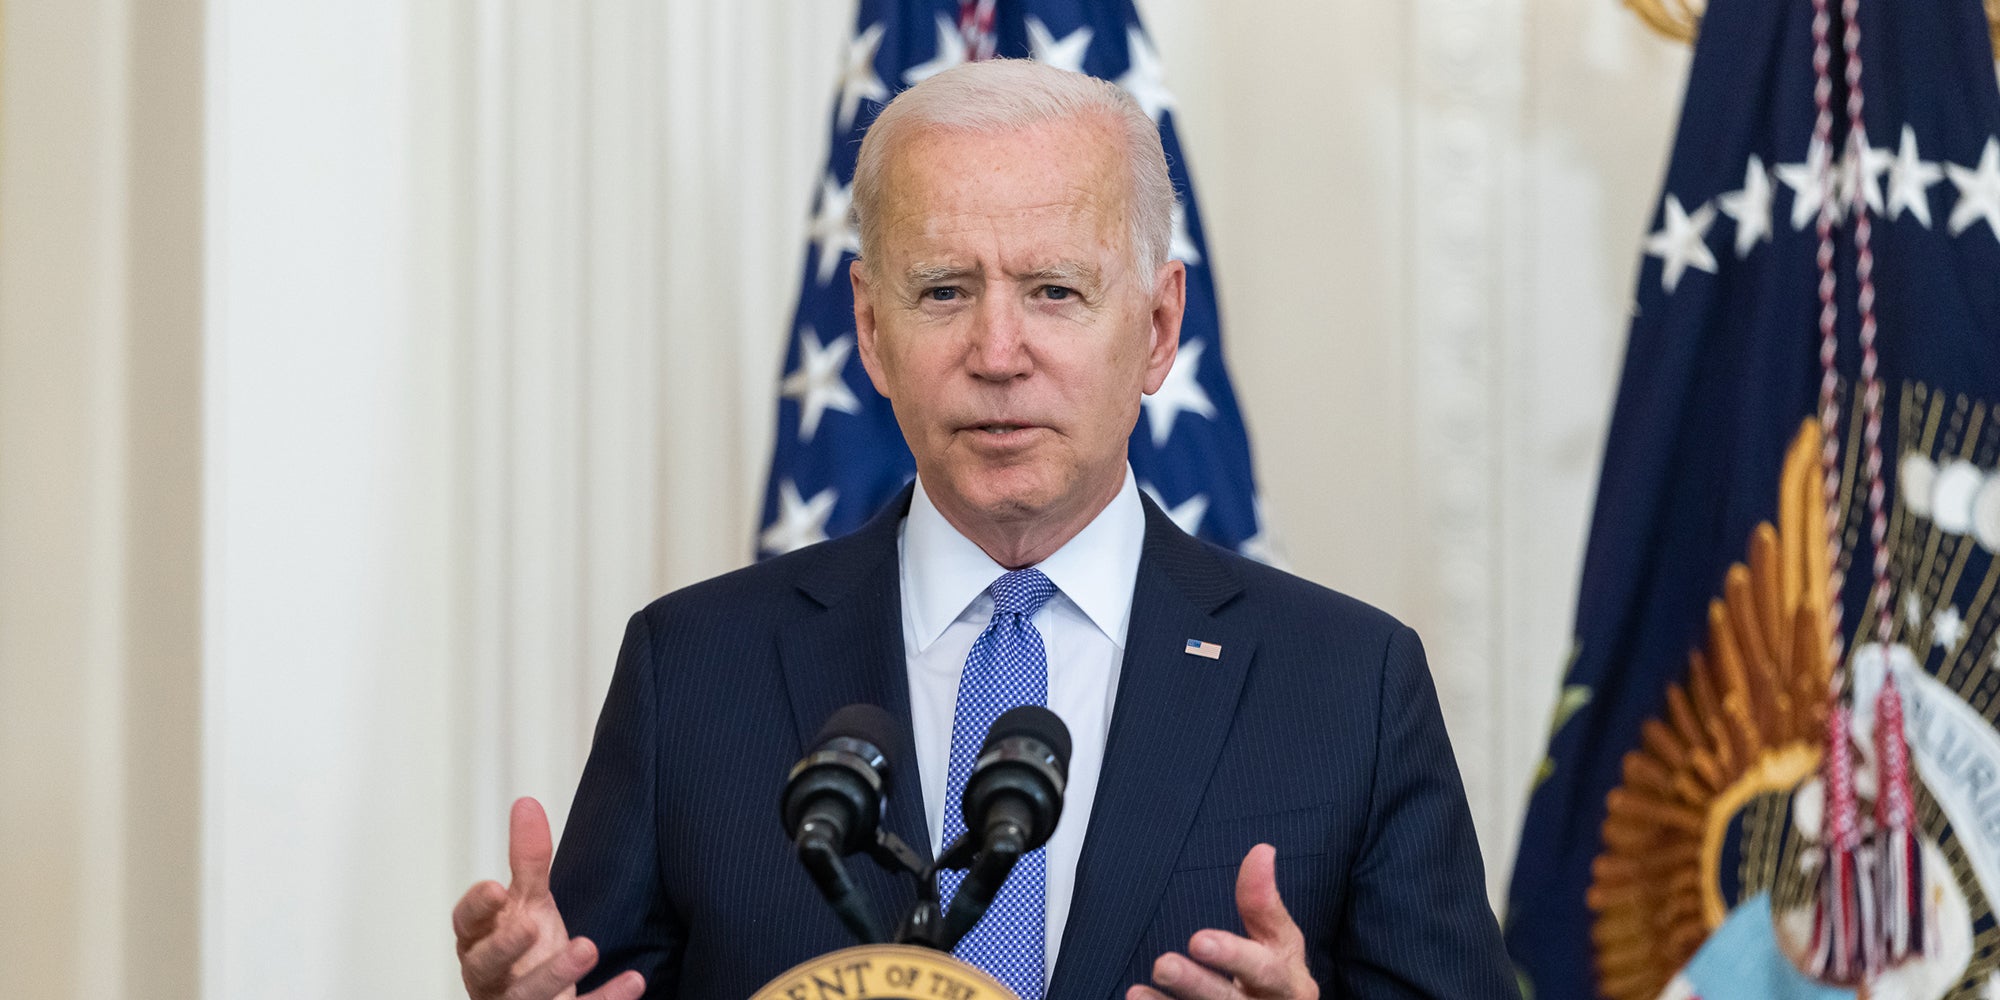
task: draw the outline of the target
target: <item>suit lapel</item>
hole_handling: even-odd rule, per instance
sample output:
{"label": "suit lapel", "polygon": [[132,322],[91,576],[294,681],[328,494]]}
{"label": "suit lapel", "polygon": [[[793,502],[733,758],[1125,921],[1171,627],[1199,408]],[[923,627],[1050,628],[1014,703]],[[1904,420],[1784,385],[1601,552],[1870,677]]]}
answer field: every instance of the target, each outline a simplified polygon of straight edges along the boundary
{"label": "suit lapel", "polygon": [[[783,629],[779,638],[785,682],[802,753],[834,711],[849,704],[866,703],[882,706],[896,723],[893,746],[886,748],[892,761],[885,826],[928,860],[929,844],[912,735],[906,654],[902,642],[899,564],[896,555],[897,528],[908,507],[911,491],[907,489],[858,532],[821,548],[823,557],[800,573],[799,588],[825,608]],[[851,867],[858,877],[874,878],[881,874],[872,863],[863,861]],[[896,877],[893,900],[909,896],[905,878]]]}
{"label": "suit lapel", "polygon": [[[1234,574],[1213,551],[1182,533],[1148,500],[1146,541],[1141,560],[1115,707],[1059,960],[1048,993],[1052,1000],[1088,1000],[1111,996],[1129,984],[1118,981],[1158,903],[1232,723],[1241,687],[1254,651],[1254,635],[1211,616],[1242,590]],[[1213,660],[1186,652],[1189,639],[1221,645],[1221,655]]]}

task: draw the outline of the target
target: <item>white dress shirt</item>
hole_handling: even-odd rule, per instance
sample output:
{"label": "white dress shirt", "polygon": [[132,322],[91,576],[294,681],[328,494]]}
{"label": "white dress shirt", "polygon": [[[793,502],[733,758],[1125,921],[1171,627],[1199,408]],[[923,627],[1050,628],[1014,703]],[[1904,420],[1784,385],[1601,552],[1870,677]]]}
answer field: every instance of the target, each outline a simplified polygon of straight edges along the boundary
{"label": "white dress shirt", "polygon": [[[1078,863],[1099,776],[1122,663],[1145,526],[1135,478],[1129,467],[1121,490],[1088,526],[1037,566],[1059,590],[1031,619],[1047,651],[1047,707],[1063,720],[1073,738],[1067,785],[1058,826],[1046,846],[1045,982],[1054,969],[1071,902]],[[933,855],[940,853],[952,728],[960,676],[973,643],[990,622],[994,606],[987,587],[1006,570],[955,529],[934,506],[920,480],[898,539],[902,614],[914,739]]]}

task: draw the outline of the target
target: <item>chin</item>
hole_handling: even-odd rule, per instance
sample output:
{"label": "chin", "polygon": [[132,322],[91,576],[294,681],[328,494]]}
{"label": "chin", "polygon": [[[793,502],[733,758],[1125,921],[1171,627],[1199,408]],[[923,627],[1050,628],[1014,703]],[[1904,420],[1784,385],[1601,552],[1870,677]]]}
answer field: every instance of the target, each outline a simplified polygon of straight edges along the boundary
{"label": "chin", "polygon": [[973,497],[975,508],[985,517],[996,523],[1031,521],[1043,516],[1056,505],[1051,497],[1040,491],[1014,491],[1010,492],[991,492]]}
{"label": "chin", "polygon": [[1020,470],[968,470],[957,477],[958,493],[970,508],[996,523],[1012,522],[1035,519],[1059,505],[1064,492],[1060,484],[1049,482],[1042,476],[1022,475]]}

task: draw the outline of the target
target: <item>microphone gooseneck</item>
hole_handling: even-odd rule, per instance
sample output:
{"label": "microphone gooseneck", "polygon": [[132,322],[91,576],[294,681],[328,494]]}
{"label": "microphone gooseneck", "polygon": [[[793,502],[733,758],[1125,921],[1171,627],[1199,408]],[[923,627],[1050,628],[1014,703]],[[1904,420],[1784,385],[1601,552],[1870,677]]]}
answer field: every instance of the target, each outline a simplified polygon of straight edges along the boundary
{"label": "microphone gooseneck", "polygon": [[826,722],[808,754],[792,768],[781,801],[781,817],[800,861],[844,924],[864,943],[877,943],[884,937],[871,912],[870,901],[847,873],[843,859],[848,854],[876,849],[890,762],[886,751],[894,725],[886,712],[875,705],[853,704],[839,710]]}
{"label": "microphone gooseneck", "polygon": [[939,858],[939,868],[970,868],[943,918],[939,943],[948,950],[978,922],[1021,857],[1046,843],[1059,821],[1071,747],[1070,734],[1058,716],[1042,706],[1026,705],[1004,712],[991,728],[966,786],[961,805],[968,832]]}

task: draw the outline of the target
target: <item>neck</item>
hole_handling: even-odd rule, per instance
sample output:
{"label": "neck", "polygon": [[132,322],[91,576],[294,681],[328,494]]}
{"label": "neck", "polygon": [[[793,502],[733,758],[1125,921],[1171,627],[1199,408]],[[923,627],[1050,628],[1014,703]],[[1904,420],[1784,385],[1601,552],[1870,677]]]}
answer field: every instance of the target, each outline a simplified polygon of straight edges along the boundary
{"label": "neck", "polygon": [[929,494],[933,504],[949,524],[1002,567],[1011,571],[1033,566],[1047,559],[1089,525],[1116,497],[1123,487],[1124,471],[1121,465],[1117,476],[1110,479],[1108,488],[1101,487],[1086,494],[1084,499],[1016,519],[997,519],[958,509],[957,505],[935,494]]}

